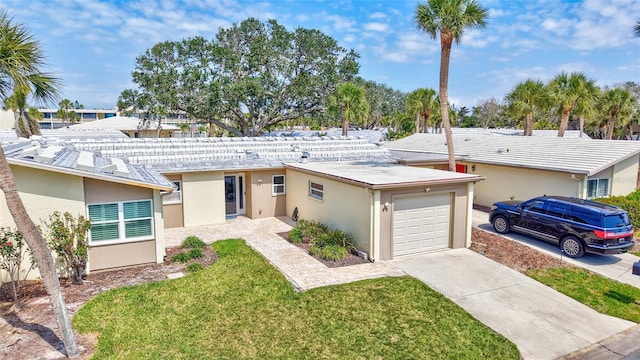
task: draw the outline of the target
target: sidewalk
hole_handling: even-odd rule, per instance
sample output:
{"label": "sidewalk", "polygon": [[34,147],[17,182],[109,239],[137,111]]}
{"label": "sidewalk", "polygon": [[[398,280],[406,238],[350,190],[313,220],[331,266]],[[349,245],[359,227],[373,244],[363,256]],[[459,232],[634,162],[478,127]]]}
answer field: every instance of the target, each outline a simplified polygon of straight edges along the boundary
{"label": "sidewalk", "polygon": [[[563,360],[630,360],[640,359],[640,324],[633,327],[559,358]],[[620,282],[640,287],[640,276],[633,275],[631,271],[634,262],[639,258],[630,254],[622,254],[611,256],[601,256],[588,254],[581,258],[573,259],[562,256],[562,260],[576,266],[585,268],[593,272]],[[510,233],[502,236],[515,240],[553,257],[561,258],[560,250],[556,245],[537,240],[520,234]],[[473,210],[473,226],[483,230],[495,233],[488,221],[488,213],[478,210]]]}
{"label": "sidewalk", "polygon": [[404,273],[385,262],[368,263],[346,267],[329,268],[309,255],[304,250],[297,247],[278,235],[279,233],[288,232],[294,223],[289,217],[254,219],[250,219],[243,217],[227,220],[226,224],[207,225],[185,228],[171,228],[165,230],[165,243],[167,247],[178,246],[187,235],[196,235],[206,243],[211,243],[217,240],[232,238],[243,238],[248,245],[261,254],[286,277],[296,290],[303,291],[313,288],[352,282],[360,280],[390,276],[402,276]]}

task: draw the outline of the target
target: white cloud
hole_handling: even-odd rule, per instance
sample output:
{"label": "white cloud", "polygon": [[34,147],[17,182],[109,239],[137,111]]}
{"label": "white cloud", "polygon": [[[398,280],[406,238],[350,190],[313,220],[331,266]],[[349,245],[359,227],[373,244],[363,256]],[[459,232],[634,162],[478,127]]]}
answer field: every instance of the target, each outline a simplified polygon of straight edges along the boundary
{"label": "white cloud", "polygon": [[371,14],[370,13],[369,18],[374,19],[387,19],[388,17],[388,15],[384,13],[380,12],[375,12]]}
{"label": "white cloud", "polygon": [[371,22],[364,25],[364,29],[366,30],[379,32],[383,32],[388,31],[390,25],[386,24],[377,22]]}

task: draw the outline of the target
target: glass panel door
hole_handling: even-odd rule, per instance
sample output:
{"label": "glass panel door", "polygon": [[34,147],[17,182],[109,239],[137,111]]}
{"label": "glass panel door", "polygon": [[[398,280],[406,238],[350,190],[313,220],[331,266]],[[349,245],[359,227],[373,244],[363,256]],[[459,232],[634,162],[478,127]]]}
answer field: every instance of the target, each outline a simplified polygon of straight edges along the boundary
{"label": "glass panel door", "polygon": [[225,176],[225,198],[226,216],[232,216],[245,214],[245,202],[244,198],[245,194],[244,177],[244,173]]}
{"label": "glass panel door", "polygon": [[227,216],[232,215],[237,215],[237,183],[237,176],[233,175],[231,176],[225,176],[225,200],[226,214]]}

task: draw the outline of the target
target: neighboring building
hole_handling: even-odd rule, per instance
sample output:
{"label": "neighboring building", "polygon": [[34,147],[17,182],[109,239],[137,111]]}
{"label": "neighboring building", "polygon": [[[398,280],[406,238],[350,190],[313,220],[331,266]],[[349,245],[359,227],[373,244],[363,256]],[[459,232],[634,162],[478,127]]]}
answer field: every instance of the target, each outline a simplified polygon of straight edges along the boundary
{"label": "neighboring building", "polygon": [[[117,111],[112,109],[111,110],[107,109],[70,109],[70,111],[74,111],[78,116],[77,123],[85,123],[117,116]],[[64,124],[57,116],[58,109],[37,109],[45,116],[40,122],[41,129],[55,129],[67,126],[72,124]]]}
{"label": "neighboring building", "polygon": [[141,119],[133,117],[116,116],[108,118],[69,126],[70,129],[77,130],[90,130],[94,129],[101,130],[118,130],[131,138],[148,138],[171,137],[173,133],[181,129],[173,125],[162,124],[158,130],[157,122],[151,122],[144,127],[142,127]]}
{"label": "neighboring building", "polygon": [[[579,139],[575,138],[468,135],[454,135],[454,147],[459,171],[483,176],[487,179],[477,185],[474,194],[474,203],[484,206],[490,206],[493,202],[508,199],[526,199],[541,195],[557,195],[572,196],[587,199],[618,195],[626,195],[636,190],[638,178],[640,143],[632,141]],[[447,148],[444,134],[416,134],[406,138],[384,144],[382,147],[389,150],[399,162],[407,165],[447,169]]]}
{"label": "neighboring building", "polygon": [[[69,109],[69,111],[74,111],[78,116],[77,124],[81,124],[114,117],[119,116],[120,112],[114,109]],[[73,124],[64,124],[62,120],[57,117],[57,113],[59,109],[37,109],[45,116],[40,122],[41,129],[57,129]],[[187,122],[191,122],[187,114],[180,112],[175,112],[169,114],[162,119],[163,124],[174,126],[181,123]]]}

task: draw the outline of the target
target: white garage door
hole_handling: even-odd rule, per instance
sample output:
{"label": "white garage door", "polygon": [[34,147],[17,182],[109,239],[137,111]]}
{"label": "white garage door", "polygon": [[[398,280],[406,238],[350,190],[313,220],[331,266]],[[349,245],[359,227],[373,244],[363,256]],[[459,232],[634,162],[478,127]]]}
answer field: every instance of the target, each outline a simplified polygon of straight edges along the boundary
{"label": "white garage door", "polygon": [[450,195],[439,195],[394,199],[393,226],[393,257],[449,248],[450,213],[451,209],[450,202]]}

